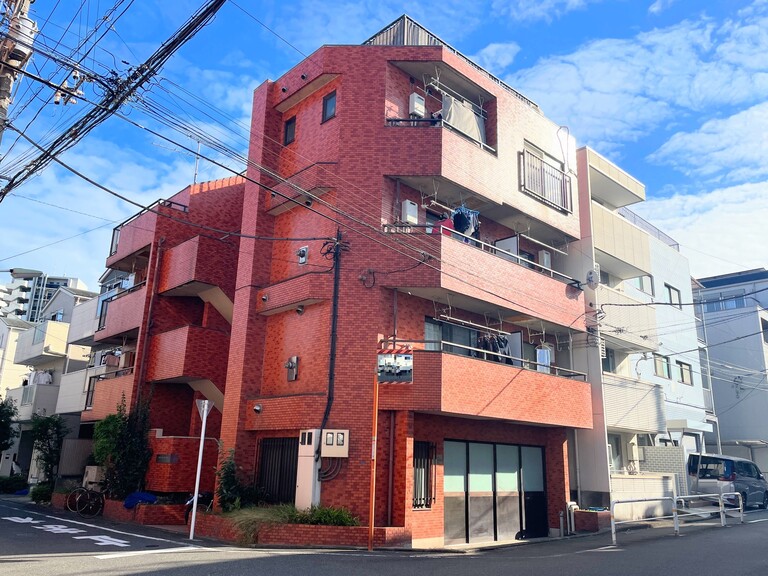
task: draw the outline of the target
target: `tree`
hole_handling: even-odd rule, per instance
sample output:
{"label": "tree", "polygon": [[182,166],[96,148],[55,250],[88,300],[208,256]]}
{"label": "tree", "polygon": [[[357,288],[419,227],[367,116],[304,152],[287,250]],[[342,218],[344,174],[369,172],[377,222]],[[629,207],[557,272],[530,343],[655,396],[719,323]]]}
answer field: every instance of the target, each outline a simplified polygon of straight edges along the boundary
{"label": "tree", "polygon": [[33,447],[37,452],[37,462],[45,477],[46,483],[53,484],[60,459],[63,441],[69,430],[63,418],[57,414],[49,416],[40,416],[33,413],[31,434],[33,441]]}
{"label": "tree", "polygon": [[97,463],[105,469],[105,489],[113,497],[122,498],[135,491],[142,489],[152,452],[149,446],[149,410],[147,402],[140,404],[130,414],[126,413],[124,396],[117,408],[117,413],[108,416],[96,424],[94,432],[94,457]]}
{"label": "tree", "polygon": [[18,411],[14,401],[10,398],[6,398],[0,402],[0,452],[7,450],[13,446],[20,433],[16,421],[18,415]]}

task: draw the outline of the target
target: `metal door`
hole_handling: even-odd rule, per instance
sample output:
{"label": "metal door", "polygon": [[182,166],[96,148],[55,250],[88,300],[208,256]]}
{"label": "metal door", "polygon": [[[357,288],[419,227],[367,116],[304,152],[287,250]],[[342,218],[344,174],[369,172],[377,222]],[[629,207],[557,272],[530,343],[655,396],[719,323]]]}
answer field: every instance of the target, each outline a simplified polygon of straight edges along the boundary
{"label": "metal door", "polygon": [[294,503],[296,489],[299,441],[298,436],[289,438],[269,438],[261,440],[261,455],[259,473],[259,485],[266,493],[265,500],[274,503]]}

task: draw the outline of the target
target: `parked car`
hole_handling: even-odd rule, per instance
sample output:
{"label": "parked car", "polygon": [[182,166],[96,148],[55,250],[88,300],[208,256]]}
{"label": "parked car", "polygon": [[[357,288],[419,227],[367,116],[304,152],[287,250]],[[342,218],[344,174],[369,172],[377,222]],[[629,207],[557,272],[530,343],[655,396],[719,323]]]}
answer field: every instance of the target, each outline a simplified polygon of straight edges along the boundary
{"label": "parked car", "polygon": [[[694,453],[689,455],[687,466],[689,493],[694,494],[707,494],[740,493],[745,507],[756,505],[763,509],[768,508],[768,482],[755,463],[746,459],[731,456],[716,454],[700,454]],[[736,507],[739,499],[735,496],[725,497],[725,502]]]}

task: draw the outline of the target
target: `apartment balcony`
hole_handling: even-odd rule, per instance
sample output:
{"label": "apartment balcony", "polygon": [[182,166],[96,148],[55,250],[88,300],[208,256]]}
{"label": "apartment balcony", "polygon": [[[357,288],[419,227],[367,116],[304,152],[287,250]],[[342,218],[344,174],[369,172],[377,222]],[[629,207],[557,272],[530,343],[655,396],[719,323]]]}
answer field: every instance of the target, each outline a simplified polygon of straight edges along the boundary
{"label": "apartment balcony", "polygon": [[94,336],[95,342],[110,343],[122,343],[123,337],[136,338],[144,316],[144,311],[147,294],[147,288],[146,283],[142,283],[127,290],[122,291],[110,299],[103,302],[97,331]]}
{"label": "apartment balcony", "polygon": [[166,296],[199,297],[204,301],[209,302],[227,319],[231,322],[233,310],[234,286],[236,275],[238,252],[211,238],[197,236],[165,251],[160,269],[158,292]]}
{"label": "apartment balcony", "polygon": [[661,386],[625,376],[611,373],[603,373],[602,378],[606,425],[610,428],[623,430],[635,433],[639,432],[652,434],[663,433],[666,429],[666,419],[664,393]]}
{"label": "apartment balcony", "polygon": [[49,362],[58,358],[65,358],[67,350],[67,338],[69,323],[59,322],[50,320],[32,325],[30,329],[20,333],[14,357],[14,363],[17,364],[33,366]]}
{"label": "apartment balcony", "polygon": [[72,317],[69,324],[68,343],[77,345],[88,346],[93,344],[94,335],[98,328],[99,322],[97,315],[99,298],[94,298],[74,307],[72,311]]}
{"label": "apartment balcony", "polygon": [[649,274],[651,270],[649,236],[647,232],[634,225],[615,211],[609,210],[592,201],[592,229],[597,261],[603,270],[621,279],[627,279]]}
{"label": "apartment balcony", "polygon": [[101,420],[108,415],[116,413],[117,407],[124,398],[127,408],[131,405],[134,388],[134,372],[133,367],[113,371],[105,372],[99,375],[89,377],[86,395],[85,408],[81,415],[81,421],[85,422]]}
{"label": "apartment balcony", "polygon": [[584,315],[584,296],[576,280],[553,269],[536,264],[501,249],[445,229],[438,234],[422,235],[418,241],[434,259],[421,266],[413,267],[415,261],[405,258],[393,268],[413,268],[405,272],[389,274],[380,280],[382,285],[410,293],[419,297],[481,314],[496,308],[508,322],[517,323],[534,320],[561,326],[577,326],[576,321]]}
{"label": "apartment balcony", "polygon": [[413,381],[409,383],[381,383],[379,387],[379,407],[384,410],[409,410],[477,418],[502,420],[528,424],[585,428],[592,428],[592,408],[590,384],[584,381],[586,375],[572,371],[527,363],[532,369],[447,352],[415,350],[413,354]]}
{"label": "apartment balcony", "polygon": [[[146,489],[151,491],[164,492],[190,493],[194,492],[200,437],[164,436],[161,429],[152,429],[149,434],[149,443],[152,455],[146,476]],[[204,444],[203,458],[201,470],[200,487],[200,492],[213,492],[215,483],[215,472],[218,462],[218,446],[216,438],[206,438]]]}
{"label": "apartment balcony", "polygon": [[579,171],[580,175],[584,169],[588,169],[589,186],[591,197],[603,204],[617,208],[644,201],[645,197],[645,186],[617,166],[591,149],[585,147],[576,151],[579,159]]}
{"label": "apartment balcony", "polygon": [[106,378],[106,374],[110,368],[105,365],[100,366],[96,366],[68,373],[62,375],[59,386],[60,389],[55,410],[56,414],[73,413],[79,413],[91,407],[93,398],[93,382],[98,379]]}
{"label": "apartment balcony", "polygon": [[658,349],[658,340],[656,330],[656,315],[653,306],[646,302],[642,302],[628,296],[622,292],[600,284],[596,291],[596,298],[599,308],[606,314],[600,321],[600,333],[603,338],[614,347],[622,349],[628,352],[652,352]]}
{"label": "apartment balcony", "polygon": [[129,271],[146,268],[149,252],[155,236],[158,220],[158,213],[165,214],[175,217],[183,216],[188,210],[186,206],[167,200],[159,200],[147,208],[152,210],[143,210],[117,226],[113,230],[110,252],[106,262],[107,268]]}
{"label": "apartment balcony", "polygon": [[209,380],[223,387],[226,377],[226,369],[229,346],[229,334],[221,331],[197,326],[187,326],[155,335],[150,342],[150,349],[146,377],[147,381],[164,382],[193,382],[199,380]]}
{"label": "apartment balcony", "polygon": [[18,412],[17,421],[22,422],[30,421],[33,414],[46,415],[54,415],[60,387],[56,385],[30,384],[25,386],[21,386],[6,391],[5,397],[13,400],[17,406]]}

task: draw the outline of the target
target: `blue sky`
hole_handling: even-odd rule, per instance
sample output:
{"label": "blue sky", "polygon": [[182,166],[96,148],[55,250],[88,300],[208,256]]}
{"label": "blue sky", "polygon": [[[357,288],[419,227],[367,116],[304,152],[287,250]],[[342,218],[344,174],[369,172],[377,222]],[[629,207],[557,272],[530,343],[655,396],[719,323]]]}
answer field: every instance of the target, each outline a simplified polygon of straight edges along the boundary
{"label": "blue sky", "polygon": [[[161,105],[186,124],[216,135],[229,149],[246,153],[251,91],[266,79],[275,79],[322,44],[359,44],[404,12],[539,104],[552,121],[568,126],[580,145],[587,144],[613,160],[646,185],[648,202],[632,208],[679,242],[697,277],[768,265],[768,0],[499,0],[385,3],[370,1],[324,3],[304,0],[273,2],[227,1],[213,22],[176,53],[142,97],[121,109],[126,116],[194,149],[196,140],[160,124],[146,112]],[[102,192],[57,165],[52,165],[17,189],[0,204],[0,268],[25,267],[82,277],[93,290],[107,254],[112,227],[137,209]],[[191,154],[118,118],[108,119],[61,158],[99,183],[146,204],[176,192],[192,181],[196,165]],[[124,15],[110,19],[111,25],[84,61],[84,67],[103,74],[142,62],[196,10],[203,0],[123,0]],[[38,44],[67,55],[77,54],[75,48],[109,7],[104,0],[36,0],[31,15],[41,29]],[[37,142],[46,143],[88,108],[88,103],[53,106],[53,90],[23,79],[10,112],[11,121]],[[10,176],[28,157],[29,147],[14,134],[6,130],[1,147],[0,175]],[[39,53],[27,69],[59,83],[66,75]],[[199,181],[227,175],[223,169],[200,161]],[[203,147],[203,154],[215,157],[238,171],[244,168],[239,162]],[[86,83],[84,99],[98,99],[98,87]]]}

